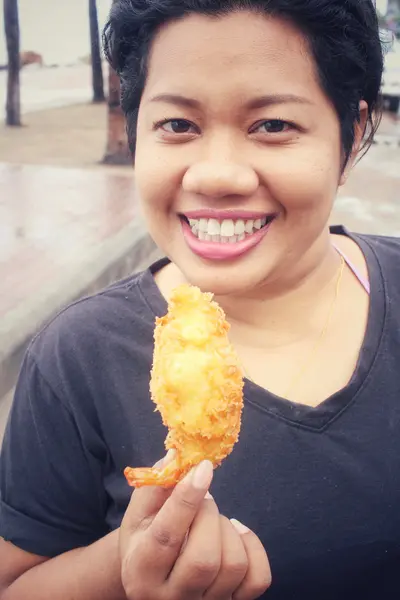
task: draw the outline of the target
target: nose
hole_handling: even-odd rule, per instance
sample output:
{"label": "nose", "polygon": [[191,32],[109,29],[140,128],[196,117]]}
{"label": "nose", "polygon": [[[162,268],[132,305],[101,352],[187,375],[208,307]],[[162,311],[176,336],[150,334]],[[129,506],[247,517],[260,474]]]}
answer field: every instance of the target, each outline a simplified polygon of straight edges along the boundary
{"label": "nose", "polygon": [[259,180],[257,174],[250,166],[246,165],[228,162],[205,161],[196,163],[190,166],[184,176],[182,184],[184,191],[188,192],[216,198],[220,198],[234,195],[247,196],[254,194],[259,185]]}

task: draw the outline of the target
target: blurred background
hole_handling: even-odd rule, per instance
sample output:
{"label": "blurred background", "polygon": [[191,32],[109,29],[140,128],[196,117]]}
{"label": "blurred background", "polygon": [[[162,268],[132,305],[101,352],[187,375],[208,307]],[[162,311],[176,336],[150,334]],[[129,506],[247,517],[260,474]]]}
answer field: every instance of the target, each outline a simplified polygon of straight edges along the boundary
{"label": "blurred background", "polygon": [[[119,105],[119,81],[103,59],[99,38],[113,0],[2,0],[4,9],[0,15],[0,433],[1,439],[23,353],[35,333],[66,304],[136,270],[144,268],[159,255],[142,223],[134,188],[134,174],[127,146],[124,121]],[[385,71],[382,89],[385,111],[374,145],[358,165],[337,199],[331,222],[341,223],[356,231],[400,236],[400,0],[377,0],[385,57]]]}

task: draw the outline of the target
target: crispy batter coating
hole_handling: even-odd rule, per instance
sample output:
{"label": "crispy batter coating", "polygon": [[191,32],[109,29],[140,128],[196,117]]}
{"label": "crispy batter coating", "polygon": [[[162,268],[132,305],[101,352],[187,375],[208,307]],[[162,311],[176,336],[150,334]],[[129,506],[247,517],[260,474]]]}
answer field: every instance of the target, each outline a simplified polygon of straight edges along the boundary
{"label": "crispy batter coating", "polygon": [[243,377],[237,356],[228,339],[229,325],[226,320],[224,312],[213,299],[212,294],[202,293],[198,288],[183,284],[172,292],[166,317],[156,319],[154,355],[150,386],[152,399],[161,415],[163,423],[169,430],[165,443],[166,449],[176,449],[176,457],[165,468],[126,468],[124,472],[129,485],[136,487],[147,485],[174,486],[193,466],[207,458],[217,467],[224,458],[230,454],[239,436],[243,403]]}

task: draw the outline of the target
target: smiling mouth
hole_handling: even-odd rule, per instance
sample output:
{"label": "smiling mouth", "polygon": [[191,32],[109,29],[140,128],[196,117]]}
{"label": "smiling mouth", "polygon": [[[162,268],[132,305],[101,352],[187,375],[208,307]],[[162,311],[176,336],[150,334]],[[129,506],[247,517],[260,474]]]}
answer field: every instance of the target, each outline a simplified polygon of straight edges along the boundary
{"label": "smiling mouth", "polygon": [[189,218],[184,215],[180,215],[180,219],[186,223],[190,228],[193,235],[201,241],[219,243],[234,243],[241,242],[259,232],[270,224],[275,219],[276,215],[272,214],[256,219],[223,219],[219,220],[214,218],[201,218],[199,219]]}

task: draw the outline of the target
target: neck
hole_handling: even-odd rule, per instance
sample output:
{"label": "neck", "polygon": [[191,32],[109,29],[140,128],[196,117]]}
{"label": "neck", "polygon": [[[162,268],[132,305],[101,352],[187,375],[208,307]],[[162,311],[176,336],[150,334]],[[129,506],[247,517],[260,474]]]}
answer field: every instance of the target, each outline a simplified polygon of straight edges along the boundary
{"label": "neck", "polygon": [[306,336],[319,328],[335,288],[335,283],[340,267],[340,257],[331,243],[330,236],[323,235],[296,264],[280,270],[286,273],[285,278],[277,277],[270,277],[267,283],[250,293],[237,296],[217,296],[216,299],[226,313],[228,319],[232,326],[232,335],[240,343],[245,344],[274,346],[292,343]]}

